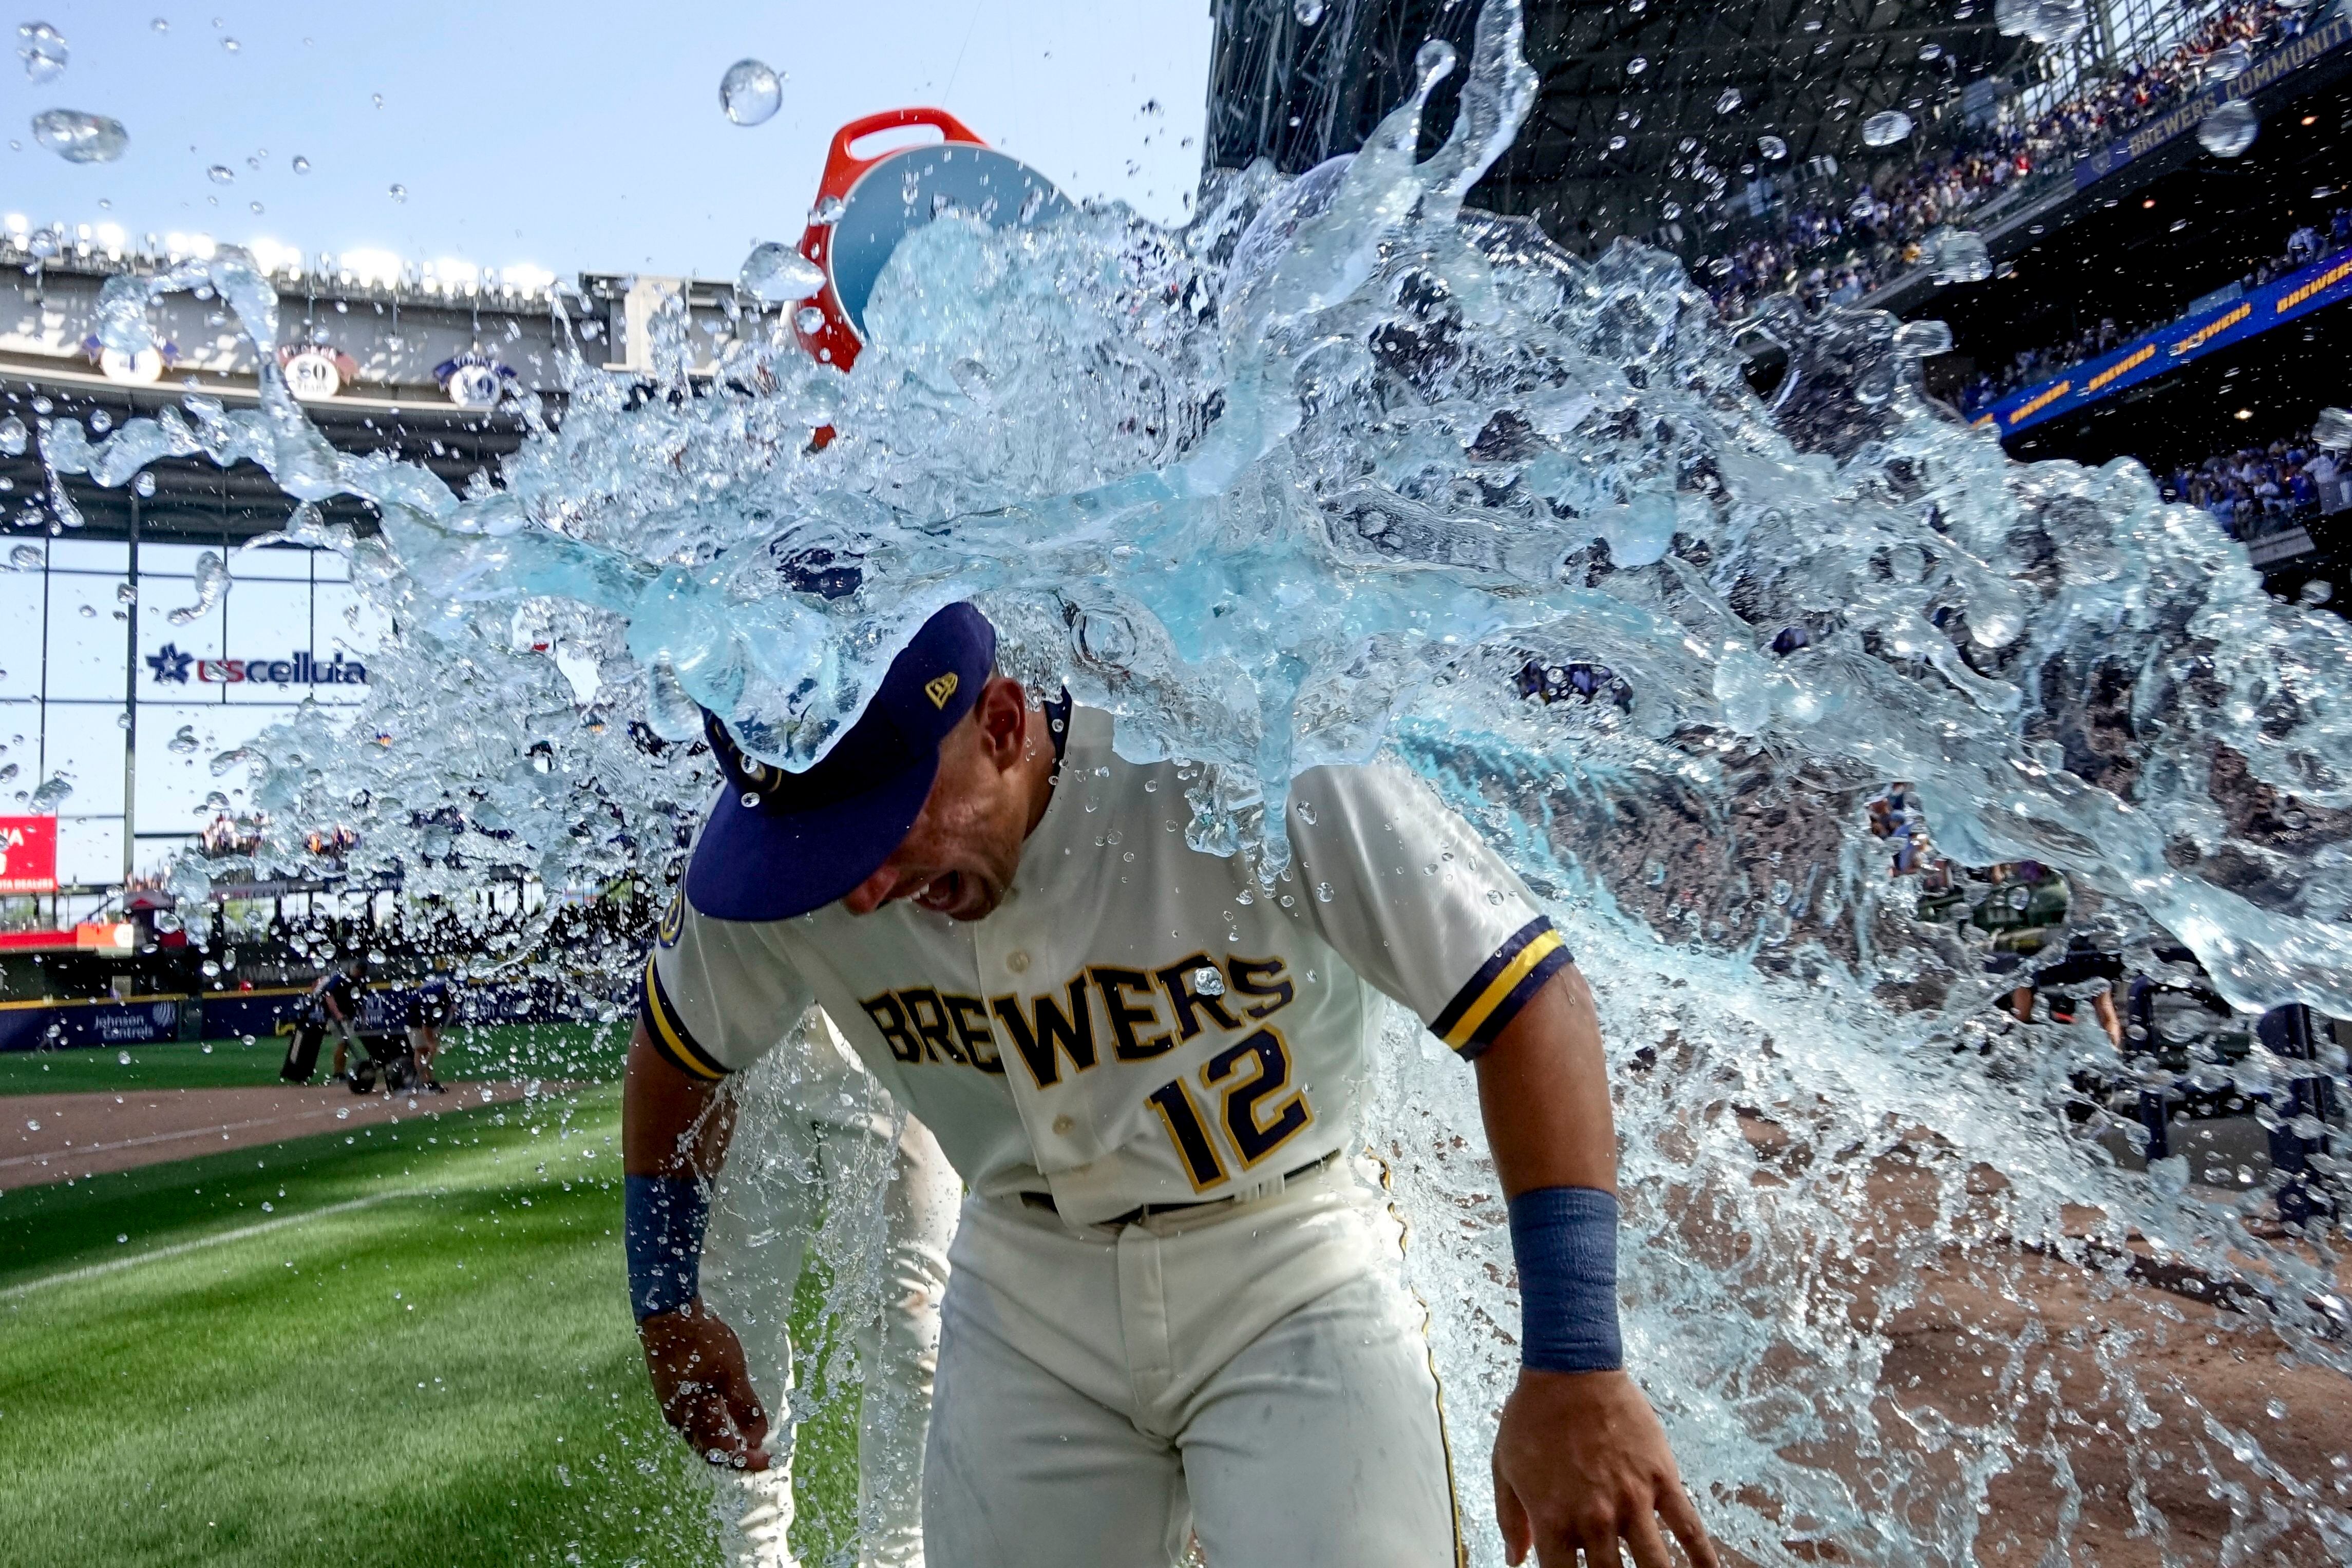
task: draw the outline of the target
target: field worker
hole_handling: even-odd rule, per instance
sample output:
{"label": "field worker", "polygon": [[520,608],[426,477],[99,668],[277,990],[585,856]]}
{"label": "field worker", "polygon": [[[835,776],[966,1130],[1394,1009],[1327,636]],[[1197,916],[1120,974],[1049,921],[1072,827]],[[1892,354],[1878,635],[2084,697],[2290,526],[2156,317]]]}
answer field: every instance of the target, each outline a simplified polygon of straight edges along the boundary
{"label": "field worker", "polygon": [[455,1004],[448,980],[438,973],[429,975],[410,995],[404,1007],[407,1039],[416,1071],[427,1092],[445,1092],[433,1069],[440,1048],[442,1032],[454,1015]]}
{"label": "field worker", "polygon": [[330,1075],[336,1080],[345,1077],[348,1051],[357,1043],[354,1035],[360,1015],[362,986],[367,974],[364,956],[352,957],[343,967],[330,969],[314,991],[315,1004],[320,1011],[320,1022],[333,1032],[336,1040]]}
{"label": "field worker", "polygon": [[1504,1409],[1493,1459],[1496,1510],[1512,1561],[1615,1563],[1621,1538],[1641,1568],[1666,1568],[1662,1521],[1702,1568],[1717,1563],[1654,1413],[1622,1367],[1616,1315],[1614,1134],[1596,1014],[1561,939],[1510,871],[1410,772],[1378,765],[1304,773],[1286,805],[1293,867],[1269,890],[1245,862],[1185,847],[1185,779],[1177,763],[1130,764],[1114,755],[1109,714],[1031,699],[993,667],[994,631],[971,605],[937,612],[895,661],[863,715],[817,766],[795,775],[746,759],[715,721],[707,727],[730,781],[696,844],[678,906],[654,952],[625,1095],[631,1282],[657,1389],[699,1449],[758,1462],[763,1425],[733,1333],[696,1297],[702,1186],[724,1156],[724,1126],[698,1119],[725,1074],[747,1067],[818,1002],[878,1081],[932,1131],[968,1189],[952,1249],[923,1480],[923,1532],[929,1568],[1170,1568],[1194,1537],[1214,1568],[1423,1568],[1461,1560],[1459,1520],[1422,1311],[1401,1282],[1399,1231],[1379,1190],[1357,1176],[1351,1105],[1389,995],[1475,1065],[1489,1145],[1506,1195],[1523,1301],[1523,1374]]}

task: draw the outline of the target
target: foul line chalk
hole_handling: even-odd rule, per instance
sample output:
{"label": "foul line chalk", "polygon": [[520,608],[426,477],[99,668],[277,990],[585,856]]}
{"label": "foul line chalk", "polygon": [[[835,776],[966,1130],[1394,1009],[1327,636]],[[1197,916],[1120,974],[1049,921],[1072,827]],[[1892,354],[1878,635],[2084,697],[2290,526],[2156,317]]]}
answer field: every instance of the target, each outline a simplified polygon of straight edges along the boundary
{"label": "foul line chalk", "polygon": [[0,1301],[16,1299],[46,1287],[89,1280],[212,1246],[242,1240],[299,1224],[358,1209],[397,1198],[427,1196],[422,1191],[381,1194],[339,1203],[300,1214],[286,1216],[131,1256],[45,1276],[0,1290]]}

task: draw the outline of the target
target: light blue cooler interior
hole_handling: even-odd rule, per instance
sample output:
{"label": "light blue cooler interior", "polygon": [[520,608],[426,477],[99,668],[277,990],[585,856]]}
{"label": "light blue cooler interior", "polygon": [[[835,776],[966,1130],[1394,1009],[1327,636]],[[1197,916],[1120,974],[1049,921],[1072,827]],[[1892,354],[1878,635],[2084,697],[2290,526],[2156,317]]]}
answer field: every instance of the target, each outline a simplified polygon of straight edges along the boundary
{"label": "light blue cooler interior", "polygon": [[943,143],[908,149],[876,163],[852,186],[832,238],[830,263],[835,287],[844,308],[862,340],[866,333],[862,314],[877,277],[900,239],[935,216],[940,198],[995,226],[1045,221],[1069,210],[1069,204],[1047,179],[1003,152],[968,143]]}

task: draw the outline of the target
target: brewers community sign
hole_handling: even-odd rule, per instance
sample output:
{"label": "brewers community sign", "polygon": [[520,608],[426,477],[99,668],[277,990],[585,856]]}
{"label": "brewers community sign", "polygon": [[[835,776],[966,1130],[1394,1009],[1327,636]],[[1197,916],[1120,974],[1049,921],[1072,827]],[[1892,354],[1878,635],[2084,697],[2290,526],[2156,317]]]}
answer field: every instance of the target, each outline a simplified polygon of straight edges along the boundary
{"label": "brewers community sign", "polygon": [[321,663],[307,651],[298,651],[282,659],[205,659],[178,650],[169,643],[145,659],[155,682],[186,684],[192,679],[205,684],[341,685],[367,683],[368,677],[364,663],[337,653],[331,662]]}

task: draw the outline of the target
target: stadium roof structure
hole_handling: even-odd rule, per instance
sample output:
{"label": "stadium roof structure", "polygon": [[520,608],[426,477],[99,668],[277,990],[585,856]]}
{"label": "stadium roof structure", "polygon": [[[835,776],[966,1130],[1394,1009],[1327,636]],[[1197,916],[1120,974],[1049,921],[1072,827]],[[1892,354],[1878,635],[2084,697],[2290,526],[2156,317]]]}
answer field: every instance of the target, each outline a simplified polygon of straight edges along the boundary
{"label": "stadium roof structure", "polygon": [[[1516,143],[1471,195],[1472,205],[1535,217],[1559,243],[1586,255],[1625,235],[1695,255],[1721,248],[1751,178],[1761,172],[1782,189],[1834,179],[1843,192],[1872,170],[1899,166],[1938,144],[1937,128],[2040,69],[2048,51],[1996,31],[1991,0],[1764,0],[1747,5],[1696,5],[1678,0],[1529,0],[1526,49],[1542,81],[1539,101]],[[1478,6],[1467,0],[1332,0],[1314,24],[1301,24],[1290,0],[1216,0],[1207,156],[1213,166],[1238,167],[1263,154],[1289,173],[1360,145],[1384,110],[1404,97],[1413,53],[1427,37],[1445,37],[1466,56]],[[1901,110],[1917,127],[1907,140],[1880,150],[1864,143],[1863,122],[1884,110]],[[1433,146],[1453,120],[1453,83],[1435,98],[1423,138]],[[1759,144],[1768,134],[1786,145],[1784,157],[1765,158]]]}

